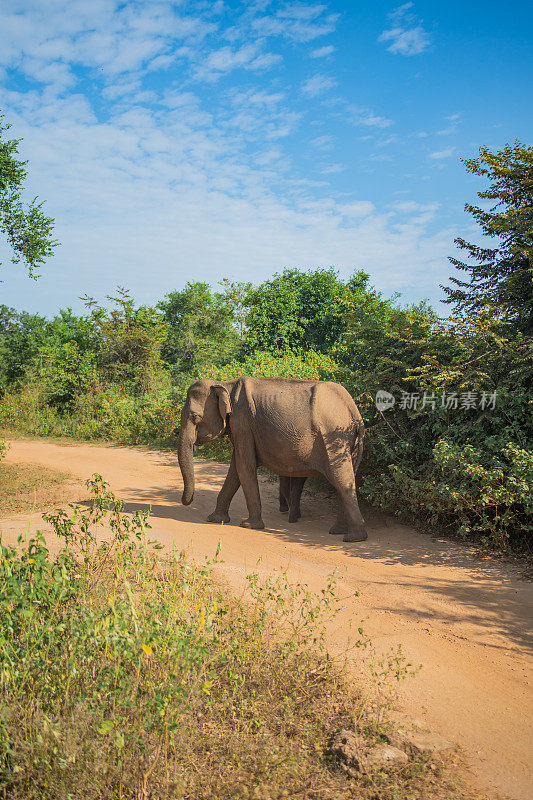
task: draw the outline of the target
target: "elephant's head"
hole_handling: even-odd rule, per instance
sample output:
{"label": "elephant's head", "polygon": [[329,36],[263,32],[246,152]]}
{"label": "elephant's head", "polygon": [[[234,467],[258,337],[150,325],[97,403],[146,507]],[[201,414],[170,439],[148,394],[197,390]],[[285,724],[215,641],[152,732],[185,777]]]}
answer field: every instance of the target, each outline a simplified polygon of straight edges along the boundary
{"label": "elephant's head", "polygon": [[184,483],[182,501],[183,505],[189,505],[192,501],[194,494],[194,470],[193,453],[194,445],[214,440],[223,434],[226,429],[227,416],[231,414],[230,383],[222,383],[206,380],[199,380],[192,384],[188,389],[186,401],[182,410],[178,449],[178,459]]}

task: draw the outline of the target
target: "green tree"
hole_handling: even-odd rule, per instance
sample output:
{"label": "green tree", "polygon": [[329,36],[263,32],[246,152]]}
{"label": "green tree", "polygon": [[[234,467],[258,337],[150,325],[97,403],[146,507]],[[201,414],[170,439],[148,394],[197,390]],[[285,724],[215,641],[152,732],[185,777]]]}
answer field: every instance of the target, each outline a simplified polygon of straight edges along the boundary
{"label": "green tree", "polygon": [[45,321],[44,333],[37,338],[34,332],[31,341],[36,350],[33,360],[32,376],[42,384],[46,391],[47,403],[63,411],[73,409],[78,396],[97,384],[99,379],[97,369],[100,340],[91,318],[75,315],[71,309],[62,310],[51,320]]}
{"label": "green tree", "polygon": [[52,253],[54,247],[58,244],[52,237],[54,222],[52,218],[46,216],[42,209],[43,203],[38,203],[36,197],[26,205],[22,200],[23,185],[27,176],[26,163],[17,158],[21,140],[5,138],[5,133],[11,126],[4,122],[4,116],[0,114],[0,230],[6,235],[7,240],[13,251],[12,263],[24,262],[31,277],[36,277],[36,271]]}
{"label": "green tree", "polygon": [[47,323],[44,317],[16,311],[16,310],[0,304],[0,395],[8,387],[23,377],[32,366],[40,345],[44,343],[46,336],[46,327]]}
{"label": "green tree", "polygon": [[464,207],[479,224],[484,235],[499,240],[493,248],[469,243],[459,237],[454,242],[469,255],[469,262],[454,258],[449,259],[456,268],[469,274],[468,281],[451,277],[454,287],[443,287],[447,297],[445,302],[454,304],[456,311],[463,315],[477,315],[484,312],[498,316],[502,322],[510,324],[517,330],[527,334],[533,334],[533,148],[517,141],[512,145],[507,144],[501,151],[492,152],[486,147],[482,147],[478,158],[462,159],[468,172],[489,179],[489,187],[477,193],[480,199],[494,203],[490,209],[468,204]]}
{"label": "green tree", "polygon": [[336,271],[332,268],[312,270],[305,272],[289,268],[265,282],[249,293],[246,302],[247,307],[245,345],[246,352],[260,351],[281,352],[290,349],[306,351],[311,349],[324,353],[329,351],[345,329],[344,308],[345,283],[340,280]]}
{"label": "green tree", "polygon": [[158,305],[169,328],[169,334],[163,350],[163,356],[167,363],[174,365],[179,372],[194,373],[207,364],[220,365],[227,363],[235,356],[239,344],[238,335],[235,326],[235,317],[231,300],[227,293],[213,292],[208,284],[203,282],[188,282],[183,290],[170,292]]}
{"label": "green tree", "polygon": [[223,289],[223,294],[227,303],[232,310],[234,319],[241,342],[244,338],[246,321],[246,304],[249,296],[253,289],[253,284],[250,282],[240,282],[232,281],[228,278],[224,278],[220,283]]}
{"label": "green tree", "polygon": [[101,378],[105,381],[117,382],[126,390],[136,395],[142,395],[152,388],[163,366],[161,355],[163,345],[168,335],[168,330],[163,316],[157,308],[142,306],[136,308],[129,292],[118,286],[116,296],[107,296],[116,306],[110,310],[99,306],[95,300],[89,297],[83,298],[91,311],[88,321],[98,341],[98,365]]}

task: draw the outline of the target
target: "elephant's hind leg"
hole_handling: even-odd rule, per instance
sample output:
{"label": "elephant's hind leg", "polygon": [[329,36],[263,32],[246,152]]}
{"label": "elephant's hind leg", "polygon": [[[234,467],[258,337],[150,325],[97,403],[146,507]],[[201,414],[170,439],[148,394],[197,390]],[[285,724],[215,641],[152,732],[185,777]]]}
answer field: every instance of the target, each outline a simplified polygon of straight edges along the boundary
{"label": "elephant's hind leg", "polygon": [[286,476],[280,476],[279,481],[279,508],[280,512],[286,512],[289,510],[290,498],[290,478]]}
{"label": "elephant's hind leg", "polygon": [[367,534],[361,512],[358,505],[355,482],[355,476],[351,456],[348,451],[344,457],[336,459],[334,465],[330,464],[327,477],[337,492],[341,506],[337,520],[330,533],[343,533],[343,541],[350,542],[363,541],[367,539]]}
{"label": "elephant's hind leg", "polygon": [[338,535],[342,534],[343,535],[347,534],[349,529],[348,523],[342,500],[338,496],[338,510],[337,517],[335,522],[332,526],[329,531],[330,534]]}
{"label": "elephant's hind leg", "polygon": [[301,518],[301,511],[300,504],[301,496],[306,479],[305,477],[294,477],[290,479],[290,494],[289,515],[288,519],[289,523],[295,523]]}

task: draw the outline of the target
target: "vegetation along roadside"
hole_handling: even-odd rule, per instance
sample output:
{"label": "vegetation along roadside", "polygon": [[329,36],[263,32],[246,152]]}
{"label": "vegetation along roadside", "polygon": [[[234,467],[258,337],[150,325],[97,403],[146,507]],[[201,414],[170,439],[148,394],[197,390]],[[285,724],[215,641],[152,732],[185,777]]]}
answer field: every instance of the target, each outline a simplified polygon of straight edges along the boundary
{"label": "vegetation along roadside", "polygon": [[[130,798],[302,798],[311,800],[424,798],[472,798],[454,775],[458,760],[452,750],[445,759],[389,744],[395,732],[380,722],[380,707],[372,709],[327,652],[323,639],[324,623],[336,614],[335,586],[333,581],[316,597],[304,587],[250,575],[247,601],[235,599],[214,579],[211,564],[194,565],[181,554],[163,555],[149,538],[150,521],[142,511],[129,516],[97,474],[88,483],[94,502],[46,516],[63,546],[52,556],[41,533],[12,547],[2,543],[0,570],[0,791],[13,800],[115,797]],[[399,652],[378,668],[382,685],[402,678],[409,670]],[[104,542],[98,531],[107,530]]]}

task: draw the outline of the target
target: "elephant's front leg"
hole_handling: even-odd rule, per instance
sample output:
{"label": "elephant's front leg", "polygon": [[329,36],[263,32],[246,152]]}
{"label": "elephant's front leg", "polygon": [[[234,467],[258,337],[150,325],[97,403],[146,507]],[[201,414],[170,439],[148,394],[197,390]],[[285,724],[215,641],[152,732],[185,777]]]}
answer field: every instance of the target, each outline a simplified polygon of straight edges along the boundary
{"label": "elephant's front leg", "polygon": [[257,476],[257,465],[255,448],[255,444],[252,436],[249,434],[241,438],[234,450],[238,475],[241,484],[244,492],[249,515],[247,519],[241,522],[242,527],[257,529],[262,529],[265,527],[261,513],[261,504]]}
{"label": "elephant's front leg", "polygon": [[223,485],[218,495],[215,511],[208,516],[208,522],[225,523],[230,523],[229,510],[231,502],[240,485],[236,464],[235,453],[234,451],[231,461],[229,469]]}

